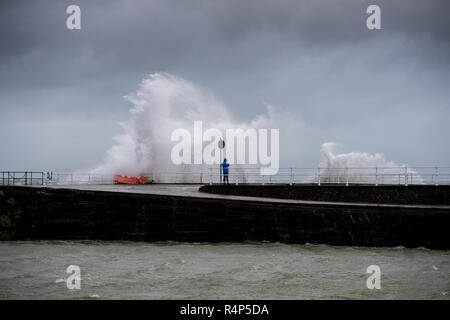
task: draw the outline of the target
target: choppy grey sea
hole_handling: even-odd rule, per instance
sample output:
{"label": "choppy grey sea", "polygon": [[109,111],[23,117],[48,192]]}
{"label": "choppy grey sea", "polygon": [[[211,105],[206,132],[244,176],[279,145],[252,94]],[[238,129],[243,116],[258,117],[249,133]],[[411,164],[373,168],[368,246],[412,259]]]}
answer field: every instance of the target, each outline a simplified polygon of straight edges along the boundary
{"label": "choppy grey sea", "polygon": [[[291,245],[276,243],[259,243],[207,244],[124,242],[83,241],[23,241],[17,242],[0,242],[0,299],[7,299],[450,299],[450,251],[431,250],[423,248],[413,249],[399,248],[366,248],[320,245]],[[380,289],[367,289],[367,268],[370,264],[380,267]],[[77,265],[80,271],[80,289],[69,289],[67,283],[70,276],[67,272],[68,265]]]}

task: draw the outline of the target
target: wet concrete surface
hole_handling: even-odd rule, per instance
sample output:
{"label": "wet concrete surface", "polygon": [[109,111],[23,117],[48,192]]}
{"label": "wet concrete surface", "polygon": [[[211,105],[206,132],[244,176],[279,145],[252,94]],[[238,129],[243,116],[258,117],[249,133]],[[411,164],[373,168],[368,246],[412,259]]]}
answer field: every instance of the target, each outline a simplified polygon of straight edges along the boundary
{"label": "wet concrete surface", "polygon": [[[220,199],[238,201],[272,203],[277,204],[312,205],[329,206],[362,207],[374,207],[397,208],[435,209],[450,210],[450,205],[412,205],[390,204],[365,203],[347,202],[312,201],[304,200],[296,200],[247,196],[227,195],[199,192],[200,184],[160,184],[138,185],[124,185],[120,184],[102,185],[84,185],[78,184],[76,185],[48,185],[47,188],[66,189],[71,189],[89,191],[114,192],[139,194],[160,195],[207,199]],[[229,187],[234,188],[231,184]]]}

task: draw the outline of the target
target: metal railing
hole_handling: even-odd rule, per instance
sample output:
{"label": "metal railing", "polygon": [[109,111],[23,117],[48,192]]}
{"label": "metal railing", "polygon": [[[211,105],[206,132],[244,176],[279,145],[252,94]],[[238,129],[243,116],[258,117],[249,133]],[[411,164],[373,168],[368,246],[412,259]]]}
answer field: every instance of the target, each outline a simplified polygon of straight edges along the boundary
{"label": "metal railing", "polygon": [[[277,175],[261,175],[259,167],[253,166],[231,165],[229,180],[229,184],[287,184],[291,185],[300,184],[314,184],[321,185],[330,184],[353,185],[365,184],[376,185],[450,185],[450,167],[380,167],[324,168],[320,167],[314,168],[279,168]],[[25,171],[19,172],[1,171],[1,185],[65,185],[86,184],[90,185],[113,184],[113,177],[99,174],[74,172],[37,172]],[[216,166],[184,166],[177,170],[160,170],[143,174],[158,183],[181,183],[214,184],[221,183],[220,168]]]}
{"label": "metal railing", "polygon": [[59,185],[82,184],[109,184],[113,183],[112,178],[108,179],[101,175],[89,173],[67,173],[55,172],[57,173],[38,171],[2,171],[0,177],[0,185]]}
{"label": "metal railing", "polygon": [[[439,185],[450,184],[450,167],[377,167],[327,168],[319,167],[311,168],[279,168],[277,175],[261,175],[259,167],[253,166],[232,165],[230,171],[229,180],[230,184],[240,184],[244,183],[259,184],[315,184],[319,185],[326,184],[341,184],[345,185],[360,184],[383,185]],[[217,184],[221,182],[220,170],[218,166],[211,166],[206,168],[204,167],[199,168],[191,167],[187,170],[169,171],[171,170],[152,172],[146,174],[157,182],[184,183]]]}
{"label": "metal railing", "polygon": [[25,171],[21,172],[19,171],[15,172],[7,171],[1,171],[1,185],[43,185],[45,181],[45,173],[43,172]]}

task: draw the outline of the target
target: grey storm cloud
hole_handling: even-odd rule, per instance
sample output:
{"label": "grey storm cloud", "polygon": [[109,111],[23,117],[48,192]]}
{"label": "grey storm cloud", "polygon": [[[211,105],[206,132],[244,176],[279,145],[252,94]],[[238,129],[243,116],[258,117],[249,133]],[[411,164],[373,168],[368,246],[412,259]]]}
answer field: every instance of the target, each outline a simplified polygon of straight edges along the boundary
{"label": "grey storm cloud", "polygon": [[[325,47],[355,43],[374,36],[365,27],[365,9],[372,1],[307,1],[285,0],[199,1],[75,1],[82,9],[83,31],[76,33],[65,29],[65,8],[74,1],[45,1],[33,2],[25,1],[3,2],[0,14],[0,36],[2,40],[1,60],[7,64],[32,64],[34,58],[44,62],[47,58],[62,71],[68,69],[76,80],[76,74],[89,75],[88,69],[93,73],[104,70],[111,70],[109,62],[120,68],[126,69],[135,65],[140,69],[140,64],[150,59],[162,66],[186,63],[182,59],[195,60],[205,50],[212,55],[225,51],[241,50],[242,43],[258,40],[269,45],[273,42],[300,42],[306,45],[316,45]],[[450,5],[448,1],[427,1],[426,6],[420,1],[399,1],[377,1],[382,9],[383,29],[391,34],[404,34],[410,37],[419,36],[431,37],[433,41],[449,43],[450,23],[446,16]],[[84,62],[86,67],[72,71],[70,62]],[[90,65],[88,59],[97,60],[95,66]],[[53,81],[60,82],[61,78],[54,74]],[[40,71],[40,65],[35,65],[35,75]],[[265,53],[262,49],[257,55],[264,57]],[[38,83],[42,83],[42,77],[36,76]],[[256,58],[252,54],[250,60]]]}
{"label": "grey storm cloud", "polygon": [[[151,72],[165,71],[181,76],[211,90],[241,118],[250,119],[262,111],[264,102],[298,113],[313,129],[310,137],[299,137],[306,145],[306,152],[294,160],[306,165],[315,165],[320,144],[325,141],[334,140],[359,151],[384,152],[390,158],[397,161],[447,164],[450,153],[444,146],[450,132],[445,121],[450,115],[448,84],[450,80],[450,2],[446,0],[380,0],[374,1],[330,0],[326,1],[274,0],[197,0],[190,1],[160,0],[146,1],[128,0],[88,1],[74,0],[68,1],[43,0],[39,1],[3,1],[0,5],[0,110],[3,115],[0,120],[0,133],[11,138],[0,141],[0,148],[5,151],[0,158],[0,167],[7,169],[27,168],[65,170],[91,166],[99,162],[112,142],[111,137],[121,131],[115,123],[126,119],[129,106],[121,97],[136,89],[141,79]],[[82,30],[69,31],[65,26],[67,15],[64,10],[71,4],[80,5],[82,17]],[[371,4],[379,4],[382,14],[382,30],[372,31],[366,28],[366,9]]]}

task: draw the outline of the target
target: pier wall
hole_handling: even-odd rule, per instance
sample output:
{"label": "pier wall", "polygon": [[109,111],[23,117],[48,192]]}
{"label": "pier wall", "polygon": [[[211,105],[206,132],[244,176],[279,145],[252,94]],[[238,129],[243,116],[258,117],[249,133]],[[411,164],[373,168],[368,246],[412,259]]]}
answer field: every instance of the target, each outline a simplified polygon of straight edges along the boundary
{"label": "pier wall", "polygon": [[346,186],[345,184],[335,185],[267,185],[205,185],[200,188],[201,192],[220,194],[258,197],[318,201],[387,204],[409,204],[432,205],[450,205],[450,185],[411,185],[407,186],[401,185],[352,185]]}
{"label": "pier wall", "polygon": [[222,242],[263,241],[304,244],[309,243],[360,246],[378,246],[391,247],[395,246],[416,247],[420,246],[438,249],[450,249],[450,211],[440,208],[423,208],[360,206],[306,205],[237,200],[229,200],[163,195],[157,195],[36,187],[0,186],[0,239],[5,240],[48,239],[71,240],[75,239],[157,241]]}

